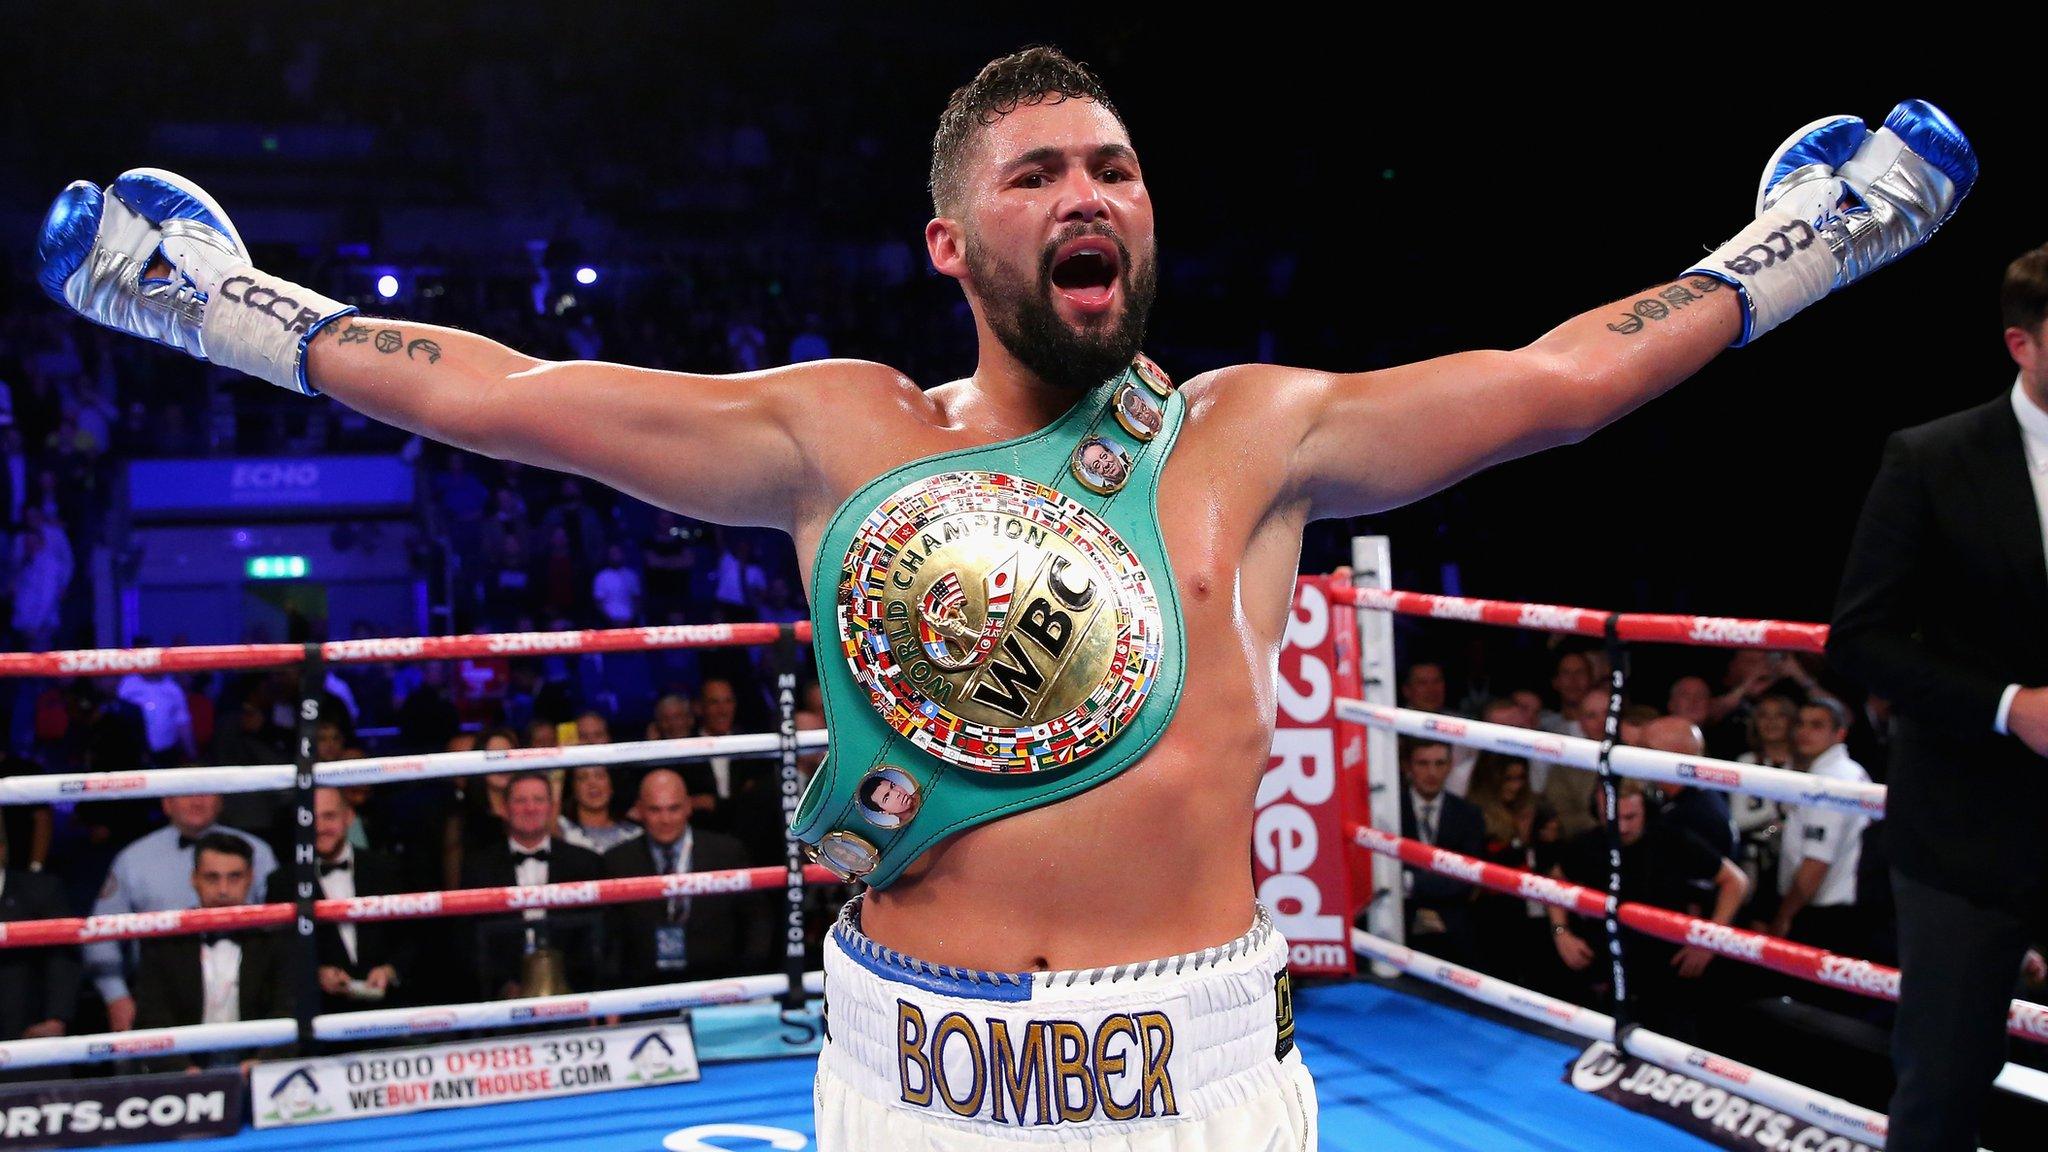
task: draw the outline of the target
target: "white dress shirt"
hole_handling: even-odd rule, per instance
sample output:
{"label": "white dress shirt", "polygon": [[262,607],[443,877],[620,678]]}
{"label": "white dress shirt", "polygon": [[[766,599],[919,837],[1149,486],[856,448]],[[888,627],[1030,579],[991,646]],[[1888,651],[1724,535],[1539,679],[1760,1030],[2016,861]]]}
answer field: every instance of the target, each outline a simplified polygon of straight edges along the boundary
{"label": "white dress shirt", "polygon": [[[551,853],[553,838],[545,838],[539,845],[530,849],[508,838],[508,843],[515,860],[515,882],[522,886],[535,886],[549,883],[549,862],[530,858],[530,853],[546,851]],[[534,908],[524,911],[523,918],[529,922],[545,920],[544,909]]]}
{"label": "white dress shirt", "polygon": [[[2027,395],[2021,382],[2017,378],[2011,393],[2011,401],[2022,432],[2022,441],[2037,510],[2043,529],[2044,541],[2048,541],[2048,414]],[[2001,735],[2007,734],[2010,707],[2022,685],[2012,683],[2003,692],[1994,721],[1994,730]]]}
{"label": "white dress shirt", "polygon": [[235,941],[225,939],[209,944],[202,944],[201,957],[204,1008],[201,1024],[239,1023],[239,1000],[241,948]]}
{"label": "white dress shirt", "polygon": [[[1864,831],[1870,822],[1869,817],[1819,805],[1788,805],[1783,829],[1778,877],[1781,896],[1789,891],[1804,861],[1821,860],[1831,865],[1821,885],[1809,903],[1810,907],[1848,906],[1857,902],[1856,882]],[[1807,772],[1814,777],[1854,783],[1870,783],[1866,770],[1849,756],[1845,745],[1836,744],[1816,758]]]}
{"label": "white dress shirt", "polygon": [[[324,897],[331,899],[351,899],[357,894],[353,880],[353,847],[344,839],[340,854],[331,861],[321,861],[327,864],[340,864],[348,867],[327,872],[318,878]],[[357,929],[353,923],[342,923],[336,926],[342,943],[351,964],[357,962]]]}

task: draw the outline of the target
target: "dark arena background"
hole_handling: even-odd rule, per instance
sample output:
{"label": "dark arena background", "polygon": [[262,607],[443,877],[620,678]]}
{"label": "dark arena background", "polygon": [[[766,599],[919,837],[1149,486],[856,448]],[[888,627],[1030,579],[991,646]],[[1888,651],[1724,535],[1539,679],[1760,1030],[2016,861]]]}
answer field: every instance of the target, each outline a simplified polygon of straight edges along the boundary
{"label": "dark arena background", "polygon": [[[1978,187],[1928,245],[1581,443],[1493,469],[1410,507],[1309,528],[1300,567],[1316,575],[1348,562],[1353,536],[1389,536],[1396,589],[1623,610],[1825,622],[1886,434],[1989,399],[2013,384],[1996,302],[2005,263],[2048,240],[2041,190],[2040,18],[1941,32],[1801,9],[1616,8],[1583,23],[1454,10],[1060,7],[743,3],[117,4],[13,2],[0,9],[10,53],[0,76],[0,487],[0,619],[10,651],[282,642],[802,619],[795,553],[780,533],[680,520],[596,485],[464,454],[74,319],[36,287],[35,230],[61,187],[147,165],[190,176],[226,207],[264,269],[381,314],[474,330],[531,354],[721,374],[827,356],[885,361],[929,388],[973,371],[973,327],[957,285],[931,270],[922,245],[930,139],[945,98],[992,56],[1047,42],[1096,69],[1128,122],[1157,212],[1162,277],[1146,350],[1178,379],[1253,360],[1354,372],[1529,341],[1576,313],[1669,279],[1750,222],[1761,165],[1790,131],[1833,112],[1880,120],[1897,100],[1925,97],[1954,117],[1982,159]],[[1404,1065],[1436,1044],[1460,1076],[1506,1075],[1472,1054],[1529,1038],[1371,983],[1331,992],[1317,1056],[1327,1148],[1705,1147],[1557,1086],[1559,1045],[1530,1056],[1548,1095],[1471,1104]],[[461,735],[598,712],[620,741],[656,733],[658,700],[680,694],[691,731],[771,732],[777,714],[767,665],[709,652],[606,671],[511,660],[497,683],[466,683],[441,665],[373,665],[348,677],[351,755],[440,752]],[[0,680],[7,775],[290,760],[289,688],[275,677],[187,676],[192,730],[164,749],[107,680]],[[397,1147],[519,1147],[536,1133],[597,1148],[659,1147],[667,1115],[703,1116],[686,1097],[623,1093],[471,1132],[458,1113],[376,1137]],[[7,815],[10,869],[37,843],[71,917],[90,913],[114,852],[163,821],[153,801]],[[1400,622],[1400,662],[1441,662],[1453,706],[1514,685],[1548,690],[1556,637]],[[736,1117],[808,1131],[808,1071],[783,1060],[770,1080],[705,1077]],[[1881,1111],[1885,1061],[1863,1032],[1806,1028],[1779,1050],[1847,1061],[1854,1076],[1809,1081]],[[1658,648],[1634,667],[1650,704],[1688,673],[1720,685],[1725,652]],[[73,1036],[108,1027],[90,978],[65,1023]],[[706,723],[705,680],[730,684],[736,718]],[[435,844],[418,852],[420,889],[450,888]],[[667,1147],[796,1148],[740,1133]],[[1347,1054],[1340,1037],[1378,1022],[1381,1050]],[[590,1136],[639,1108],[652,1135]],[[61,533],[70,553],[60,581],[36,555]],[[1846,701],[1863,693],[1812,658],[1810,671]],[[1411,1094],[1426,1112],[1403,1119],[1385,1101]],[[452,977],[439,1001],[476,999]]]}

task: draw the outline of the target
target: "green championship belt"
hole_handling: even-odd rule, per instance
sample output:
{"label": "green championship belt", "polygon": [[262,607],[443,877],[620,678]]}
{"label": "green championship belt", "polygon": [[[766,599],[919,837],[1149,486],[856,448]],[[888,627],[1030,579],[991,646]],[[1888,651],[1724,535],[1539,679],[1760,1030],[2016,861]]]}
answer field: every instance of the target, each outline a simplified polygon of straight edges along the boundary
{"label": "green championship belt", "polygon": [[[976,825],[1063,799],[1100,784],[1139,761],[1175,713],[1184,675],[1183,619],[1156,517],[1157,483],[1184,414],[1184,401],[1155,363],[1140,355],[1127,370],[1098,386],[1051,426],[1024,438],[931,456],[893,469],[854,493],[827,524],[814,567],[813,627],[831,747],[795,813],[792,834],[842,877],[883,888],[935,842]],[[837,571],[837,589],[829,593],[823,581]]]}

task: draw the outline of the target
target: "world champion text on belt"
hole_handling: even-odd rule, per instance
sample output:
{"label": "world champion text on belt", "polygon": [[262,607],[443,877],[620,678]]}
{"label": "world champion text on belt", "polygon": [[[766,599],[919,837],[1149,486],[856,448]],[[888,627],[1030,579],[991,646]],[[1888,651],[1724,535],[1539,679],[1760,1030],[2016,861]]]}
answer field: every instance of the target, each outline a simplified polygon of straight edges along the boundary
{"label": "world champion text on belt", "polygon": [[1161,615],[1154,588],[1137,555],[1099,516],[1045,484],[995,471],[959,471],[920,479],[890,496],[861,524],[842,575],[838,616],[843,650],[854,677],[886,724],[915,745],[952,765],[993,773],[1035,772],[1072,764],[1106,745],[1135,716],[1153,682],[1161,652]]}

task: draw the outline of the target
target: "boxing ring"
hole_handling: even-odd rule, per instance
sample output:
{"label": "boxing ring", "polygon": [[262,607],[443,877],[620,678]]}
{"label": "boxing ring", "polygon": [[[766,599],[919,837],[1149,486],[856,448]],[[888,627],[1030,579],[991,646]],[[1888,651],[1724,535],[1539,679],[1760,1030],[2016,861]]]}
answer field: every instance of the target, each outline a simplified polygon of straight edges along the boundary
{"label": "boxing ring", "polygon": [[[646,628],[343,642],[0,655],[0,676],[59,676],[298,667],[304,696],[295,764],[0,778],[0,805],[292,789],[299,807],[294,900],[236,907],[0,924],[0,949],[280,927],[299,937],[300,1006],[315,1005],[314,924],[437,918],[781,891],[789,918],[780,973],[484,1003],[420,1006],[186,1027],[0,1043],[0,1067],[17,1069],[295,1045],[302,1055],[328,1043],[398,1045],[636,1015],[690,1012],[703,1050],[749,1051],[756,1058],[702,1062],[696,1080],[241,1132],[229,1137],[129,1147],[311,1150],[343,1139],[389,1149],[674,1149],[680,1152],[808,1149],[819,973],[802,970],[804,891],[839,878],[791,849],[786,866],[464,891],[316,900],[311,811],[313,789],[580,766],[780,755],[784,814],[795,809],[800,753],[825,746],[825,734],[794,729],[795,653],[811,631],[804,623]],[[1350,846],[1375,863],[1367,930],[1351,930],[1350,948],[1381,975],[1407,974],[1448,994],[1419,995],[1401,981],[1299,981],[1295,995],[1296,1039],[1317,1082],[1323,1149],[1700,1149],[1716,1145],[1585,1091],[1587,1040],[1683,1074],[1691,1086],[1678,1104],[1722,1125],[1738,1097],[1751,1117],[1783,1117],[1784,1147],[1832,1152],[1884,1146],[1883,1115],[1724,1056],[1409,949],[1398,938],[1401,864],[1599,920],[1612,940],[1625,928],[1868,997],[1897,998],[1896,970],[1653,907],[1582,887],[1403,839],[1389,819],[1392,738],[1401,733],[1598,772],[1606,786],[1626,776],[1882,815],[1885,790],[1810,778],[1804,774],[1619,746],[1614,740],[1586,741],[1340,697],[1336,716],[1374,732],[1373,820],[1349,827]],[[544,749],[448,753],[315,762],[312,738],[326,666],[337,663],[720,647],[769,644],[783,720],[777,733]],[[1392,668],[1390,613],[1601,637],[1615,652],[1615,716],[1628,681],[1625,643],[1646,641],[1818,651],[1826,638],[1821,625],[1631,614],[1423,595],[1370,586],[1387,570],[1381,541],[1353,577],[1308,578],[1334,602],[1357,606],[1366,667]],[[2048,1006],[2015,1000],[2009,1030],[2024,1040],[2048,1044]],[[2048,1075],[2008,1065],[2001,1087],[2048,1101]],[[726,1047],[717,1036],[752,1031],[753,1043]],[[795,1054],[774,1055],[779,1034]]]}

